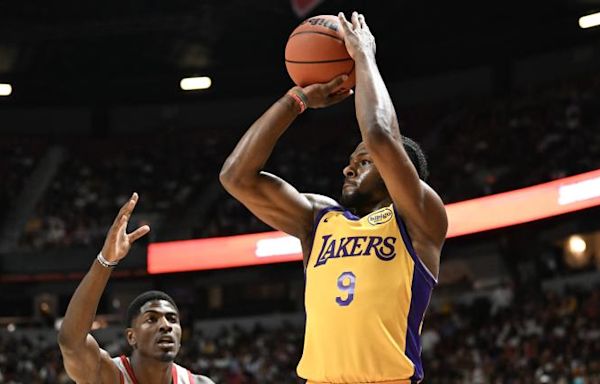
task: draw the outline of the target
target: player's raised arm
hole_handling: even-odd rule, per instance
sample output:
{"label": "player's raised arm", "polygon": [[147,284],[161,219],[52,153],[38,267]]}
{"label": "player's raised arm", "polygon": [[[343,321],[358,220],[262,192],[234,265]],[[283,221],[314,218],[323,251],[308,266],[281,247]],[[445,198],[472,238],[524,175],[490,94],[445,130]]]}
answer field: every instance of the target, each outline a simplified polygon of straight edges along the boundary
{"label": "player's raised arm", "polygon": [[314,84],[304,88],[296,87],[270,107],[247,131],[223,165],[220,175],[220,180],[225,189],[259,218],[270,226],[302,239],[311,231],[313,220],[313,204],[308,197],[300,193],[292,186],[277,176],[264,172],[263,168],[279,138],[296,118],[305,108],[320,108],[335,104],[349,96],[351,92],[333,94],[345,80],[347,76],[341,76],[326,84]]}
{"label": "player's raised arm", "polygon": [[445,238],[447,227],[447,216],[441,199],[428,185],[419,179],[419,175],[404,148],[394,107],[386,87],[378,69],[375,58],[376,44],[363,15],[354,12],[349,22],[341,12],[339,16],[348,52],[356,62],[356,114],[362,137],[367,149],[383,179],[395,205],[413,232],[420,232],[434,245],[441,246]]}
{"label": "player's raised arm", "polygon": [[119,372],[107,352],[101,349],[94,338],[89,334],[96,312],[98,304],[114,266],[127,255],[131,246],[135,241],[149,232],[149,226],[143,226],[128,235],[126,231],[127,224],[139,197],[135,192],[131,197],[122,207],[109,230],[102,250],[86,275],[77,288],[70,302],[58,335],[58,341],[67,373],[75,382],[88,383],[113,383],[118,382]]}

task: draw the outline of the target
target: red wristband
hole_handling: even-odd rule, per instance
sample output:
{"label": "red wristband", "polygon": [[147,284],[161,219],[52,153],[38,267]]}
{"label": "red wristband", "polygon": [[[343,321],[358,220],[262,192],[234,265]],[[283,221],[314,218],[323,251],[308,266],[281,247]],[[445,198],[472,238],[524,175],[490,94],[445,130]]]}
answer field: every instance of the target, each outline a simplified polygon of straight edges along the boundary
{"label": "red wristband", "polygon": [[307,108],[306,104],[301,96],[297,94],[294,90],[289,90],[291,91],[288,91],[287,95],[291,96],[292,98],[298,106],[299,110],[299,114],[303,113]]}

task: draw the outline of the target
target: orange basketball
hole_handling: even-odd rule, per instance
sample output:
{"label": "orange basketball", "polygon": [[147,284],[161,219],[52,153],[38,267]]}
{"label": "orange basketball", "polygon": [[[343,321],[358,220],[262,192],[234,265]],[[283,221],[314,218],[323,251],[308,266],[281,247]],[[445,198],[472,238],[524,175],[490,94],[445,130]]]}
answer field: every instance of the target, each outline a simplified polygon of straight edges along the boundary
{"label": "orange basketball", "polygon": [[342,89],[351,89],[355,84],[354,62],[347,52],[343,38],[340,24],[337,16],[327,15],[322,15],[309,18],[300,24],[291,34],[288,40],[285,51],[285,59],[287,71],[295,84],[303,87],[311,84],[328,82],[339,75],[346,74],[350,77],[342,84]]}

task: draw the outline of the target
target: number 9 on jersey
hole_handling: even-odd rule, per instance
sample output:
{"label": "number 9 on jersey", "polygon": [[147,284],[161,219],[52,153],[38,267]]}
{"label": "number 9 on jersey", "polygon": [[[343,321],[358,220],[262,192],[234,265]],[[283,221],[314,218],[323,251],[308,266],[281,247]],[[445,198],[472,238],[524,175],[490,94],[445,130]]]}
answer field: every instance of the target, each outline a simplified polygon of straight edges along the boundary
{"label": "number 9 on jersey", "polygon": [[352,272],[348,271],[342,273],[337,280],[337,286],[339,290],[346,294],[345,298],[342,297],[343,295],[336,297],[336,303],[340,306],[347,306],[353,301],[356,282],[356,277]]}

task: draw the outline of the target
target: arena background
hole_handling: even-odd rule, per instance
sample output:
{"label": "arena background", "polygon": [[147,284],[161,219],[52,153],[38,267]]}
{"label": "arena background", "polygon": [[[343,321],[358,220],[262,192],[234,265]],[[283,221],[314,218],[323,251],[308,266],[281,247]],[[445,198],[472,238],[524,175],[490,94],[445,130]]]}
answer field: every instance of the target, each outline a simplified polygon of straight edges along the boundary
{"label": "arena background", "polygon": [[[112,355],[124,350],[122,315],[132,297],[149,288],[161,289],[173,295],[182,310],[185,343],[178,362],[221,383],[300,383],[294,372],[302,347],[304,277],[300,261],[164,274],[148,273],[147,252],[149,244],[271,231],[224,192],[218,182],[219,167],[249,124],[292,85],[285,71],[283,52],[288,34],[305,16],[362,11],[377,40],[377,58],[406,134],[421,142],[430,160],[431,184],[448,204],[514,190],[600,169],[600,28],[580,29],[578,17],[600,10],[600,1],[493,2],[341,1],[244,1],[240,0],[147,2],[126,0],[117,2],[0,2],[0,83],[12,85],[12,94],[0,98],[0,383],[68,383],[54,338],[72,292],[97,253],[118,206],[135,190],[141,197],[132,224],[149,223],[153,230],[115,271],[99,307],[94,334]],[[600,383],[600,178],[592,173],[582,182],[557,184],[573,186],[577,200],[589,203],[585,209],[448,239],[443,252],[440,277],[423,329],[424,383]],[[267,167],[303,190],[338,196],[347,155],[359,140],[351,100],[337,106],[304,114],[283,137]],[[182,91],[179,80],[192,76],[210,76],[213,85],[207,90]],[[504,216],[483,208],[467,222]],[[218,255],[228,261],[241,255]],[[504,210],[509,217],[519,209]]]}

